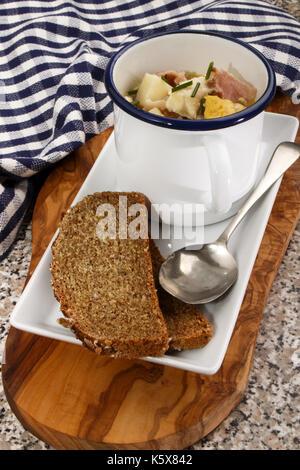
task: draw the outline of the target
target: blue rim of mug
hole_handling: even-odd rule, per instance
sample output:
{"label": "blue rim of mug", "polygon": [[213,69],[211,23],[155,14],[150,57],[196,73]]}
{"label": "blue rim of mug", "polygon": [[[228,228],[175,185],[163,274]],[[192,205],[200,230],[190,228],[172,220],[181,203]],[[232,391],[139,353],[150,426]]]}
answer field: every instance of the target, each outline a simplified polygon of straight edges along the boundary
{"label": "blue rim of mug", "polygon": [[[186,30],[174,30],[174,31],[158,33],[137,40],[124,47],[111,58],[106,68],[104,80],[106,89],[113,102],[120,108],[127,113],[140,120],[154,125],[171,129],[191,131],[202,130],[213,130],[233,126],[249,120],[262,112],[274,97],[276,89],[276,81],[275,74],[271,66],[265,57],[257,50],[248,44],[240,40],[218,33],[208,31]],[[139,43],[153,39],[160,36],[165,36],[175,34],[184,34],[187,33],[215,36],[225,39],[238,44],[248,49],[262,61],[266,69],[268,76],[268,84],[264,93],[257,101],[244,110],[238,112],[230,115],[218,118],[195,120],[169,118],[157,115],[140,109],[128,102],[118,91],[114,83],[113,76],[113,71],[117,61],[125,52]]]}

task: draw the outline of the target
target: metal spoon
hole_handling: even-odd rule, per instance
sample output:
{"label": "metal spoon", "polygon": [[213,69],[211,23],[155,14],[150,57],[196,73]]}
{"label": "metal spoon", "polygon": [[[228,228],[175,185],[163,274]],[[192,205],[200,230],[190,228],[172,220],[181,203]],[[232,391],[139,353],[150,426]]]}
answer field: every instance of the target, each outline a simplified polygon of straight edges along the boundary
{"label": "metal spoon", "polygon": [[229,238],[250,209],[260,198],[300,156],[300,145],[289,142],[279,144],[274,152],[265,174],[251,195],[229,224],[225,230],[215,242],[206,244],[200,249],[182,248],[170,255],[162,265],[159,274],[159,280],[161,285],[167,292],[189,304],[198,304],[210,302],[216,299],[226,292],[236,281],[238,274],[238,267],[234,258],[228,250],[227,245]]}

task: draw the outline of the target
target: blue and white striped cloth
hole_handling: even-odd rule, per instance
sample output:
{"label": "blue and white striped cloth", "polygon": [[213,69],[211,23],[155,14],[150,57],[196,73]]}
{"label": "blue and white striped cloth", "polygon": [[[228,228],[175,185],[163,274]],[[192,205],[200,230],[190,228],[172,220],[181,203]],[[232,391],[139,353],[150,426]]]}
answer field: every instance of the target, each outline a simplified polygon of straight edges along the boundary
{"label": "blue and white striped cloth", "polygon": [[2,0],[0,11],[0,194],[0,260],[7,255],[16,237],[20,225],[33,197],[37,174],[50,169],[61,159],[86,141],[112,124],[112,104],[106,93],[103,82],[103,73],[109,58],[122,46],[134,40],[156,32],[178,29],[193,29],[217,31],[249,42],[266,56],[276,72],[277,84],[284,92],[290,95],[295,103],[299,103],[300,85],[300,59],[299,55],[300,31],[299,23],[289,14],[266,1],[218,0],[128,0],[53,0],[49,1],[29,0]]}

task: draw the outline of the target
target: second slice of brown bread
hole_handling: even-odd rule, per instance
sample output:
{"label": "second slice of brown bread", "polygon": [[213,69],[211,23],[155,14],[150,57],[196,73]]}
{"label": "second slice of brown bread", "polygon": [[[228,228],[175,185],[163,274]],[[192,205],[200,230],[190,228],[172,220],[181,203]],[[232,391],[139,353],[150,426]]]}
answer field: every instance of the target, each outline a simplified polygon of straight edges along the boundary
{"label": "second slice of brown bread", "polygon": [[196,306],[187,304],[167,293],[159,284],[159,271],[164,259],[153,240],[150,240],[150,249],[153,269],[153,273],[158,295],[159,302],[166,324],[169,337],[169,351],[192,349],[197,348],[201,348],[209,342],[212,336],[212,325],[198,309]]}
{"label": "second slice of brown bread", "polygon": [[117,357],[136,358],[146,356],[162,356],[168,347],[168,336],[165,323],[159,305],[153,276],[149,245],[149,239],[123,239],[117,235],[115,239],[108,238],[99,239],[95,230],[101,218],[96,215],[99,204],[110,204],[114,206],[118,215],[119,196],[126,196],[128,208],[135,203],[146,205],[145,197],[138,193],[122,193],[104,192],[94,194],[86,197],[67,212],[62,221],[58,236],[52,247],[53,256],[51,265],[52,281],[55,296],[60,303],[61,310],[66,318],[62,324],[70,328],[86,347],[98,353]]}

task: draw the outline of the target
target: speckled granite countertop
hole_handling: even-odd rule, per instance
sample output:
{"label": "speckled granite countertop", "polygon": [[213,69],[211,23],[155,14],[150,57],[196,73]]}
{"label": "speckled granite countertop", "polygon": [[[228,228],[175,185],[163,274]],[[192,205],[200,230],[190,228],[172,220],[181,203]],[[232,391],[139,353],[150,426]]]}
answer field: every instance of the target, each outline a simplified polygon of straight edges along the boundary
{"label": "speckled granite countertop", "polygon": [[[300,278],[299,274],[300,234],[300,222],[295,231],[272,288],[263,316],[258,336],[254,358],[247,388],[241,403],[217,428],[193,447],[194,449],[239,450],[283,450],[300,449],[300,404],[299,393],[300,379],[299,310]],[[0,265],[0,359],[2,355],[9,326],[9,317],[22,291],[27,274],[31,255],[31,228],[30,213],[24,222],[17,241],[9,256]],[[0,450],[51,449],[48,445],[40,441],[23,428],[10,409],[5,397],[0,376]],[[271,0],[270,2],[287,10],[299,20],[300,16],[299,0]]]}

